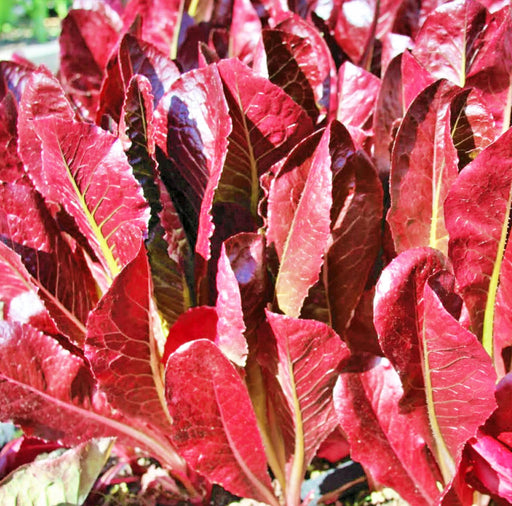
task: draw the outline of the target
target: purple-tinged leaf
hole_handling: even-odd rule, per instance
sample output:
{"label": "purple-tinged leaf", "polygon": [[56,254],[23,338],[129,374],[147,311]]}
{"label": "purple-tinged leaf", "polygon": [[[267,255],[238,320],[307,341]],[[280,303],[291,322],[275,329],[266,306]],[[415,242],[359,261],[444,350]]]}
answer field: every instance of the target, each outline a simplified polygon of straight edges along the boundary
{"label": "purple-tinged leaf", "polygon": [[177,210],[184,221],[185,230],[189,236],[197,254],[206,261],[211,257],[210,240],[214,230],[211,213],[215,191],[219,182],[226,155],[227,137],[231,130],[231,123],[222,90],[222,85],[216,66],[212,65],[185,74],[173,84],[171,88],[162,99],[155,113],[156,142],[171,160],[171,167],[160,168],[162,178],[170,192]]}
{"label": "purple-tinged leaf", "polygon": [[[37,287],[39,296],[43,301],[51,316],[60,331],[76,344],[82,345],[85,335],[85,323],[89,312],[97,301],[96,288],[94,281],[88,269],[81,249],[71,247],[60,233],[55,222],[45,207],[41,197],[29,185],[11,184],[5,183],[0,186],[0,220],[5,226],[0,225],[0,238],[20,255],[26,268],[32,276],[30,284]],[[25,277],[17,267],[13,273]]]}
{"label": "purple-tinged leaf", "polygon": [[472,442],[467,452],[468,456],[468,472],[467,481],[476,489],[490,496],[499,504],[508,504],[512,502],[512,480],[510,476],[510,470],[512,466],[512,452],[509,447],[504,445],[494,438],[480,432],[475,442]]}
{"label": "purple-tinged leaf", "polygon": [[465,92],[456,97],[452,103],[450,116],[451,122],[452,137],[459,159],[458,166],[460,170],[474,159],[480,152],[494,141],[501,134],[495,123],[490,112],[485,105],[483,99],[479,90],[472,89]]}
{"label": "purple-tinged leaf", "polygon": [[356,66],[349,62],[346,62],[340,67],[338,81],[338,107],[336,119],[342,123],[350,130],[351,126],[361,129],[368,129],[371,125],[371,121],[381,83],[377,77],[361,68]]}
{"label": "purple-tinged leaf", "polygon": [[[495,374],[490,358],[474,335],[463,327],[457,319],[460,313],[461,301],[453,291],[454,279],[448,272],[440,270],[435,275],[431,273],[440,259],[435,250],[417,249],[402,253],[384,270],[378,284],[375,305],[375,323],[383,352],[396,367],[406,388],[416,388],[417,405],[424,405],[427,413],[433,442],[431,447],[442,473],[446,486],[454,477],[462,456],[463,447],[496,408],[494,396]],[[471,404],[471,410],[463,409]],[[404,362],[406,357],[410,359],[409,363]],[[412,312],[406,313],[412,305]]]}
{"label": "purple-tinged leaf", "polygon": [[266,262],[265,241],[262,235],[252,233],[241,233],[229,238],[224,243],[227,255],[239,286],[244,320],[247,331],[250,335],[265,318],[264,308],[269,301],[269,285]]}
{"label": "purple-tinged leaf", "polygon": [[487,11],[485,7],[475,0],[457,0],[440,6],[428,16],[416,37],[413,53],[420,63],[434,76],[438,79],[444,78],[462,87],[466,84],[466,76],[472,64],[482,45],[482,37],[487,21]]}
{"label": "purple-tinged leaf", "polygon": [[142,39],[158,48],[160,52],[172,58],[175,58],[177,45],[178,35],[183,6],[181,0],[130,0],[125,7],[125,26],[130,26],[137,16],[140,16],[141,20],[140,30]]}
{"label": "purple-tinged leaf", "polygon": [[376,101],[373,119],[374,145],[374,150],[373,157],[378,173],[387,180],[389,175],[391,160],[391,152],[396,133],[399,123],[405,112],[405,108],[403,104],[401,63],[403,55],[399,55],[390,62],[383,76]]}
{"label": "purple-tinged leaf", "polygon": [[237,280],[229,259],[224,244],[221,249],[216,280],[218,293],[216,305],[216,309],[218,317],[217,328],[217,336],[216,343],[224,354],[233,362],[240,367],[244,367],[246,363],[248,351],[248,346],[244,334],[246,329],[242,309],[241,295]]}
{"label": "purple-tinged leaf", "polygon": [[[375,169],[364,151],[358,151],[347,158],[343,167],[335,174],[333,182],[333,204],[331,212],[331,242],[328,249],[324,266],[323,278],[326,285],[331,324],[340,335],[344,334],[363,291],[381,244],[381,228],[383,209],[383,195],[382,186]],[[335,129],[333,123],[331,141],[336,150],[340,148],[342,136],[339,128]],[[335,153],[332,160],[335,165],[340,165]]]}
{"label": "purple-tinged leaf", "polygon": [[35,129],[43,145],[43,167],[39,173],[29,166],[29,176],[47,201],[63,205],[66,210],[75,220],[81,232],[85,236],[107,272],[112,277],[118,274],[121,268],[132,260],[138,252],[138,241],[146,229],[149,211],[140,187],[132,174],[132,170],[122,150],[121,143],[111,135],[90,124],[47,118],[36,121]]}
{"label": "purple-tinged leaf", "polygon": [[[34,72],[34,67],[30,64],[17,63],[13,61],[0,61],[0,97],[3,99],[9,90],[12,93],[18,103],[20,102],[23,91],[28,81]],[[50,74],[48,70],[41,66],[38,70]]]}
{"label": "purple-tinged leaf", "polygon": [[264,78],[258,76],[238,60],[232,59],[219,62],[218,67],[223,83],[233,127],[229,139],[228,151],[225,164],[216,194],[216,200],[224,202],[236,202],[245,207],[256,217],[260,191],[259,178],[275,163],[282,159],[295,145],[312,131],[312,123],[306,112],[291,99],[283,90]]}
{"label": "purple-tinged leaf", "polygon": [[340,425],[350,444],[352,458],[363,465],[372,478],[379,484],[391,487],[410,503],[419,506],[433,505],[439,494],[436,484],[441,478],[433,458],[418,426],[428,423],[418,410],[406,413],[401,410],[399,404],[403,392],[398,375],[386,359],[382,359],[370,369],[362,373],[342,373],[338,378],[334,391],[334,404]]}
{"label": "purple-tinged leaf", "polygon": [[269,80],[283,89],[308,113],[314,123],[318,123],[326,119],[335,105],[330,102],[335,99],[335,95],[331,93],[331,81],[336,85],[335,66],[326,43],[316,30],[298,16],[294,15],[278,23],[274,30],[264,30],[262,36],[265,49]]}
{"label": "purple-tinged leaf", "polygon": [[62,27],[59,41],[61,58],[60,63],[60,76],[63,86],[82,116],[86,119],[95,119],[100,89],[106,67],[111,53],[118,42],[119,36],[118,32],[119,26],[115,26],[112,21],[102,12],[93,10],[73,9],[62,22]]}
{"label": "purple-tinged leaf", "polygon": [[297,317],[310,288],[318,280],[324,255],[327,249],[330,231],[330,213],[332,202],[332,182],[331,159],[329,148],[332,131],[329,126],[318,140],[320,133],[312,136],[299,145],[290,155],[272,183],[268,205],[268,228],[267,235],[269,243],[274,243],[280,264],[275,286],[277,302],[281,310],[287,315]]}
{"label": "purple-tinged leaf", "polygon": [[[332,390],[342,364],[348,358],[350,353],[338,335],[329,327],[323,323],[311,320],[302,320],[267,312],[268,327],[261,337],[265,336],[265,367],[271,375],[276,377],[281,391],[273,394],[274,399],[282,399],[287,409],[275,405],[278,418],[277,423],[280,430],[293,436],[285,452],[286,463],[284,470],[286,480],[285,495],[288,504],[297,504],[302,480],[306,470],[323,440],[333,431],[337,423],[332,400]],[[276,352],[275,356],[268,351],[274,348]]]}
{"label": "purple-tinged leaf", "polygon": [[450,105],[457,92],[454,86],[444,81],[439,81],[422,91],[411,105],[398,131],[393,150],[390,183],[391,205],[387,219],[390,225],[397,252],[420,246],[430,246],[447,254],[448,236],[444,222],[443,203],[451,185],[458,175],[457,152],[451,139],[450,116]]}
{"label": "purple-tinged leaf", "polygon": [[105,438],[101,439],[93,439],[69,450],[57,450],[31,463],[23,465],[0,482],[0,501],[5,504],[35,504],[42,499],[54,504],[61,503],[75,504],[80,505],[84,503],[98,476],[106,463],[114,442],[113,439]]}
{"label": "purple-tinged leaf", "polygon": [[449,252],[463,299],[469,311],[473,333],[480,337],[487,352],[494,357],[496,352],[500,353],[496,344],[500,339],[494,328],[499,311],[496,305],[499,298],[501,307],[507,308],[508,277],[511,249],[507,243],[512,197],[512,176],[507,168],[512,160],[512,131],[509,130],[488,147],[482,151],[474,161],[465,167],[451,188],[445,203],[445,214],[446,226],[450,234]]}
{"label": "purple-tinged leaf", "polygon": [[256,47],[257,41],[261,36],[262,24],[255,7],[249,0],[233,0],[232,17],[230,33],[230,44],[231,52],[230,56],[239,58],[243,62],[247,64],[251,62]]}
{"label": "purple-tinged leaf", "polygon": [[246,388],[236,369],[211,341],[200,339],[184,345],[170,356],[166,368],[166,395],[173,424],[172,438],[179,451],[194,470],[238,496],[252,498],[275,506],[279,503],[273,494],[267,467],[267,459],[250,399]]}

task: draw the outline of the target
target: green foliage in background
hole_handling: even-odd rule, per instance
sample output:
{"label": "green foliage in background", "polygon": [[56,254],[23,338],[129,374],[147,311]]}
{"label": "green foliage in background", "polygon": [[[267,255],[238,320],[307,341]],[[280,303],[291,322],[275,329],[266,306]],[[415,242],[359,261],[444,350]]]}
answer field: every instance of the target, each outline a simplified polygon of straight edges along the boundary
{"label": "green foliage in background", "polygon": [[40,43],[48,39],[48,32],[44,21],[52,15],[56,15],[62,19],[66,14],[68,10],[71,6],[72,0],[0,0],[0,34],[9,33],[21,23],[25,23],[29,25],[31,33],[30,35],[35,37]]}

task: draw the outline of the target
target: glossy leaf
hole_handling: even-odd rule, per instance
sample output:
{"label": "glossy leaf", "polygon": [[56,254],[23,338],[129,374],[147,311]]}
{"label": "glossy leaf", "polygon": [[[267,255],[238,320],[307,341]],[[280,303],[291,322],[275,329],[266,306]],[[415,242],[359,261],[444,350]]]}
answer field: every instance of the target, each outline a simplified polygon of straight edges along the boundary
{"label": "glossy leaf", "polygon": [[428,443],[422,436],[422,430],[417,430],[426,422],[422,414],[417,411],[405,413],[400,409],[399,402],[403,393],[399,377],[387,360],[382,359],[370,369],[362,373],[343,373],[339,376],[334,391],[334,404],[340,425],[350,444],[351,456],[355,461],[360,462],[374,480],[379,484],[393,488],[407,501],[411,504],[427,506],[434,503],[439,494],[436,484],[441,478],[428,448]]}
{"label": "glossy leaf", "polygon": [[74,218],[80,230],[87,239],[107,272],[112,278],[136,255],[138,239],[146,230],[149,210],[124,154],[120,143],[111,135],[89,124],[46,118],[37,121],[36,130],[43,144],[43,169],[39,172],[29,167],[29,175],[37,188],[49,202],[62,203],[67,212]]}
{"label": "glossy leaf", "polygon": [[95,439],[68,450],[57,450],[34,462],[20,467],[0,482],[0,499],[5,506],[18,504],[25,505],[39,504],[43,500],[48,504],[83,504],[108,458],[113,443],[111,439],[105,438],[101,439]]}
{"label": "glossy leaf", "polygon": [[332,203],[332,183],[331,156],[329,150],[331,130],[327,129],[318,141],[318,134],[313,138],[307,139],[292,152],[272,184],[269,196],[268,209],[268,241],[274,243],[280,264],[275,286],[277,302],[281,310],[287,315],[298,317],[309,289],[318,280],[324,254],[327,248],[330,230],[330,211]]}
{"label": "glossy leaf", "polygon": [[456,92],[454,87],[443,81],[439,81],[422,92],[411,105],[399,129],[393,149],[390,186],[391,207],[387,218],[391,228],[396,249],[400,252],[412,247],[429,246],[438,249],[446,254],[448,237],[444,220],[443,203],[451,185],[458,175],[457,154],[451,138],[451,131],[449,118],[450,104]]}
{"label": "glossy leaf", "polygon": [[[445,203],[446,226],[450,234],[449,252],[464,301],[468,308],[473,331],[482,338],[485,349],[492,356],[500,352],[495,345],[495,322],[499,312],[496,307],[497,300],[506,307],[508,285],[507,278],[509,250],[507,243],[512,193],[512,181],[507,167],[512,154],[510,147],[512,132],[508,131],[492,144],[480,153],[478,157],[462,171],[449,193]],[[490,163],[496,170],[489,171]]]}
{"label": "glossy leaf", "polygon": [[[267,472],[266,458],[251,402],[244,384],[235,368],[211,341],[199,339],[181,347],[169,357],[166,369],[166,396],[173,423],[172,439],[177,448],[193,469],[237,495],[254,499],[276,506],[278,502],[271,491],[270,477]],[[194,376],[194,385],[189,385],[187,379]]]}

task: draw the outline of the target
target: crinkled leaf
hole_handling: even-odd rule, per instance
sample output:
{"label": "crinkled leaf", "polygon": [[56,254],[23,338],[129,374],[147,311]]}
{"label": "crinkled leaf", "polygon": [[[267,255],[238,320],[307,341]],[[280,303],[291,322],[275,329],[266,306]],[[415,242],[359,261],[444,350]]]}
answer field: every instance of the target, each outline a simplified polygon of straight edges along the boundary
{"label": "crinkled leaf", "polygon": [[[76,344],[82,345],[85,335],[85,322],[89,312],[97,301],[96,288],[83,256],[81,249],[71,247],[60,233],[55,222],[46,208],[40,196],[29,185],[11,184],[6,183],[0,186],[0,215],[5,220],[6,226],[0,226],[0,236],[4,242],[21,255],[24,265],[32,276],[29,284],[36,287],[41,298],[60,331]],[[15,268],[10,274],[19,275],[26,280],[19,268]],[[23,297],[29,297],[27,292]]]}
{"label": "crinkled leaf", "polygon": [[[381,184],[375,169],[366,155],[360,150],[347,158],[343,167],[335,174],[333,182],[333,206],[331,212],[331,243],[327,252],[323,275],[326,285],[331,324],[340,335],[344,334],[363,291],[370,271],[375,261],[380,245],[383,194]],[[339,136],[335,136],[333,128],[332,143],[339,150]],[[334,163],[338,161],[333,155]]]}
{"label": "crinkled leaf", "polygon": [[112,20],[99,10],[72,9],[62,22],[62,27],[59,41],[60,49],[60,76],[65,90],[70,96],[84,118],[89,119],[95,118],[99,94],[104,73],[111,52],[117,43],[119,37],[118,28]]}
{"label": "crinkled leaf", "polygon": [[403,392],[398,375],[386,359],[382,359],[370,369],[362,373],[343,373],[339,376],[334,391],[334,404],[340,425],[350,444],[352,458],[362,464],[376,482],[394,489],[411,504],[428,506],[434,503],[439,494],[436,483],[441,479],[426,442],[417,428],[427,422],[420,412],[416,411],[405,413],[400,409],[399,402]]}
{"label": "crinkled leaf", "polygon": [[116,138],[92,125],[50,118],[36,121],[36,131],[43,144],[43,166],[40,172],[31,167],[28,168],[31,179],[47,201],[62,204],[66,210],[74,219],[108,273],[113,277],[137,254],[140,235],[145,233],[149,211],[140,187],[132,174],[132,170],[122,150],[121,144]]}
{"label": "crinkled leaf", "polygon": [[[334,331],[323,323],[311,320],[302,320],[272,313],[268,311],[266,313],[269,326],[265,336],[265,366],[278,382],[273,388],[279,388],[280,393],[274,394],[270,393],[274,400],[281,398],[286,404],[286,411],[276,405],[277,424],[281,431],[292,436],[285,453],[286,463],[285,470],[287,489],[287,501],[292,505],[307,467],[314,456],[319,446],[335,427],[337,422],[332,401],[332,390],[342,363],[349,357],[349,350]],[[268,351],[275,349],[275,354]]]}
{"label": "crinkled leaf", "polygon": [[267,468],[266,458],[251,402],[245,386],[236,369],[210,340],[199,339],[181,347],[169,357],[166,369],[166,395],[173,422],[172,440],[191,467],[214,483],[218,483],[227,490],[239,496],[251,498],[273,505],[279,504],[273,495]]}
{"label": "crinkled leaf", "polygon": [[483,42],[482,37],[487,21],[487,11],[485,7],[475,0],[457,0],[440,6],[428,16],[416,38],[413,53],[422,65],[438,79],[443,78],[463,87],[466,81],[466,76]]}
{"label": "crinkled leaf", "polygon": [[80,505],[84,503],[90,491],[107,460],[113,444],[113,439],[102,438],[104,439],[93,439],[69,450],[61,451],[57,450],[45,457],[19,468],[0,482],[0,500],[4,506],[14,505],[25,506],[40,504],[42,500],[46,504],[69,504]]}
{"label": "crinkled leaf", "polygon": [[448,236],[444,222],[443,203],[451,185],[458,175],[457,154],[451,136],[449,111],[451,102],[456,92],[453,86],[444,81],[438,81],[423,91],[411,105],[398,131],[393,150],[390,181],[391,207],[387,218],[390,225],[397,252],[419,246],[429,246],[447,253]]}
{"label": "crinkled leaf", "polygon": [[478,337],[482,337],[484,347],[491,356],[500,352],[494,341],[501,338],[496,335],[495,322],[500,311],[496,307],[498,298],[501,305],[507,311],[507,296],[508,288],[510,247],[507,247],[512,196],[512,176],[508,168],[512,158],[512,131],[509,130],[488,147],[482,151],[474,161],[465,167],[451,188],[445,203],[445,214],[446,226],[450,234],[449,251],[458,283],[465,303],[469,311],[472,329]]}
{"label": "crinkled leaf", "polygon": [[8,92],[0,102],[0,181],[5,182],[15,182],[25,177],[23,165],[18,153],[18,141],[17,127],[18,113],[15,99],[12,93]]}
{"label": "crinkled leaf", "polygon": [[110,404],[127,417],[132,417],[157,426],[163,431],[169,431],[170,421],[164,407],[163,374],[158,347],[162,340],[159,335],[159,321],[152,307],[151,301],[152,289],[148,262],[143,245],[137,256],[121,272],[90,315],[87,322],[87,336],[84,350],[100,389],[104,392]]}
{"label": "crinkled leaf", "polygon": [[300,144],[290,155],[272,183],[268,204],[268,241],[274,243],[280,264],[275,286],[277,302],[281,310],[287,315],[298,317],[309,288],[318,280],[324,254],[327,248],[330,230],[330,211],[332,203],[332,182],[331,159],[329,148],[331,129],[327,128],[319,140],[319,133]]}
{"label": "crinkled leaf", "polygon": [[[429,275],[440,257],[433,250],[419,249],[408,251],[398,256],[384,271],[378,283],[375,307],[375,323],[383,352],[396,366],[405,385],[410,386],[412,379],[424,398],[421,404],[425,404],[433,440],[432,450],[436,457],[446,485],[454,477],[461,458],[464,445],[477,431],[497,406],[494,397],[495,374],[490,359],[474,335],[463,327],[457,319],[460,313],[460,299],[453,293],[454,278],[445,271],[439,271],[435,276]],[[408,365],[403,363],[403,349],[415,350],[407,355],[412,359]],[[415,308],[408,317],[402,316],[412,304]],[[415,375],[409,378],[404,373],[407,369]],[[464,409],[471,404],[471,410]]]}
{"label": "crinkled leaf", "polygon": [[283,90],[266,79],[258,76],[238,60],[232,59],[219,62],[218,67],[223,83],[233,127],[229,139],[228,154],[216,194],[216,201],[238,203],[250,210],[251,214],[256,217],[260,192],[259,177],[288,153],[290,149],[312,131],[312,123],[305,111],[292,100]]}

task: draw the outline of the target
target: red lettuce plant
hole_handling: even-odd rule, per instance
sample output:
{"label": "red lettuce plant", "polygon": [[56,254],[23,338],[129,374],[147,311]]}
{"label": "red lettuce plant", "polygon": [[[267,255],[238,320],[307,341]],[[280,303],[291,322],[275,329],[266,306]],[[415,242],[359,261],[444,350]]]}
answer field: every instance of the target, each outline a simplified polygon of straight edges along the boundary
{"label": "red lettuce plant", "polygon": [[[33,472],[58,485],[53,501],[83,503],[112,450],[120,462],[130,463],[141,502],[164,504],[209,504],[216,489],[275,506],[327,501],[302,492],[302,483],[315,456],[350,457],[362,465],[372,487],[391,486],[411,505],[512,502],[512,448],[510,416],[512,266],[509,240],[512,199],[510,7],[494,1],[408,2],[149,2],[78,2],[64,21],[60,38],[61,64],[57,76],[18,57],[0,64],[0,394],[0,419],[20,426],[26,436],[1,454],[0,496],[27,505],[41,490],[29,488]],[[42,451],[57,453],[31,464],[31,458]],[[119,468],[114,466],[99,483],[105,486]]]}

